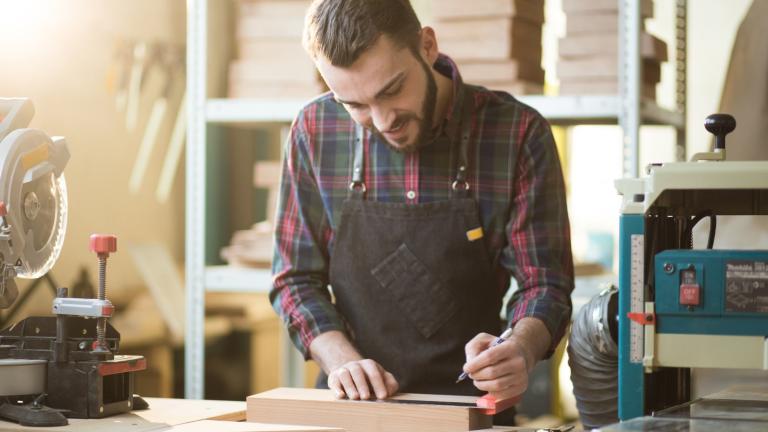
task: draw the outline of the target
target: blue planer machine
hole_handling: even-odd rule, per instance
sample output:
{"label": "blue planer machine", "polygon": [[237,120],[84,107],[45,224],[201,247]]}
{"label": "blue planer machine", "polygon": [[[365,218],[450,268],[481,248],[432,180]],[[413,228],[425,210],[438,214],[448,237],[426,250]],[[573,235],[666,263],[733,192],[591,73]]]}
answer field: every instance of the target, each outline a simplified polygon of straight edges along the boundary
{"label": "blue planer machine", "polygon": [[[728,115],[716,114],[707,118],[705,127],[716,136],[714,151],[695,155],[691,162],[671,163],[651,166],[644,178],[617,180],[616,186],[623,198],[620,222],[619,339],[619,374],[618,414],[622,421],[653,414],[691,401],[691,368],[718,368],[768,370],[768,243],[763,250],[713,250],[718,215],[768,215],[768,162],[744,162],[726,161],[725,136],[735,128],[735,120]],[[709,235],[706,248],[693,249],[693,227],[703,220],[709,220]]]}

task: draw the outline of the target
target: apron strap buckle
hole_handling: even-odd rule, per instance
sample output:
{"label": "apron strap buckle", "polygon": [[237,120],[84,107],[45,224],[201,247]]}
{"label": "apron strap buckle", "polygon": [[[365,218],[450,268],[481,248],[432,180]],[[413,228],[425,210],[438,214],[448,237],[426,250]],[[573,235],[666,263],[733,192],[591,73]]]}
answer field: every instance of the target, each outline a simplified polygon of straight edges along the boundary
{"label": "apron strap buckle", "polygon": [[361,181],[352,181],[349,186],[349,190],[353,192],[366,193],[367,189],[365,185],[366,184]]}

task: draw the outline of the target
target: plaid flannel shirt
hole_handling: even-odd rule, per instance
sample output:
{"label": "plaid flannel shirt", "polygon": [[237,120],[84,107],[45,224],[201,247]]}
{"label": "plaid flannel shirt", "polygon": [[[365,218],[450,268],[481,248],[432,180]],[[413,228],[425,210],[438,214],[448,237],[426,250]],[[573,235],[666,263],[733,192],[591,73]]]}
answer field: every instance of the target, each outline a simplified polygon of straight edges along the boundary
{"label": "plaid flannel shirt", "polygon": [[[510,285],[510,277],[515,277],[519,287],[507,305],[506,316],[510,326],[525,316],[542,319],[552,336],[550,355],[562,337],[571,317],[570,293],[573,289],[573,268],[565,190],[560,163],[549,125],[538,112],[505,93],[478,88],[474,96],[473,124],[467,178],[478,205],[486,242],[494,261],[499,296],[504,296]],[[328,93],[308,103],[296,117],[283,152],[283,170],[276,222],[273,280],[270,301],[287,326],[294,344],[309,359],[309,345],[317,335],[330,330],[345,331],[344,320],[334,306],[329,290],[329,265],[343,201],[347,199],[353,161],[350,136],[354,133],[354,123],[344,107]],[[450,199],[450,185],[455,175],[452,164],[450,139],[444,129],[436,141],[412,154],[397,153],[373,136],[365,141],[364,181],[367,187],[366,199],[386,202],[418,204]],[[454,87],[453,108],[447,110],[446,123],[460,112],[456,106],[456,94],[462,81],[455,63],[442,54],[435,66],[440,73],[452,78]]]}

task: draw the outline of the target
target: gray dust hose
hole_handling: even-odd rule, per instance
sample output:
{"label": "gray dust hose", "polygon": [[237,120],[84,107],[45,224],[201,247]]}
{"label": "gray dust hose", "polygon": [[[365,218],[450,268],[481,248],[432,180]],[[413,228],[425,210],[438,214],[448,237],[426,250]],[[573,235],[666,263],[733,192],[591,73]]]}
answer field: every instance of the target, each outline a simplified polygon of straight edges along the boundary
{"label": "gray dust hose", "polygon": [[586,430],[618,422],[618,355],[616,318],[618,299],[618,290],[612,286],[591,299],[578,313],[573,322],[567,350],[575,398],[581,421]]}

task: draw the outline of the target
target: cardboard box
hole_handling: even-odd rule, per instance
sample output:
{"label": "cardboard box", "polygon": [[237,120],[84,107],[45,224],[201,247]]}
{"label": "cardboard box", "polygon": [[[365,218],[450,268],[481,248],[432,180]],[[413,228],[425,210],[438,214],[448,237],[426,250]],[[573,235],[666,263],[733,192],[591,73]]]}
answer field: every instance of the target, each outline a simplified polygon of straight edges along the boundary
{"label": "cardboard box", "polygon": [[473,18],[499,18],[497,17],[517,18],[539,24],[544,23],[544,0],[482,0],[478,1],[456,0],[440,0],[432,10],[434,19],[440,21],[461,20],[465,20]]}

